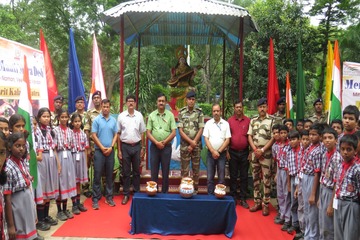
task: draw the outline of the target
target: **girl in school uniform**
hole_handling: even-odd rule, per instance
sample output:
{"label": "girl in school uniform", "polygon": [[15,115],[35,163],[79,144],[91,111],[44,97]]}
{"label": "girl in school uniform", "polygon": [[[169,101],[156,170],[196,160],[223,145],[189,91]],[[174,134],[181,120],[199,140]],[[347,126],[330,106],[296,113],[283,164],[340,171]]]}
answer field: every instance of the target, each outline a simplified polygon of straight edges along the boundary
{"label": "girl in school uniform", "polygon": [[4,186],[5,204],[6,218],[8,229],[8,234],[10,239],[37,239],[37,233],[35,224],[36,220],[36,212],[33,199],[32,182],[33,178],[30,174],[25,162],[27,155],[26,139],[23,133],[12,133],[7,140],[7,148],[10,154],[6,161],[6,166],[5,170],[7,175],[7,181]]}
{"label": "girl in school uniform", "polygon": [[5,214],[3,190],[3,186],[6,182],[7,178],[5,170],[5,166],[6,154],[7,153],[6,148],[6,138],[2,131],[1,133],[0,131],[0,239],[7,240],[8,238],[5,218]]}
{"label": "girl in school uniform", "polygon": [[[54,142],[53,137],[55,136],[52,130],[51,125],[51,111],[47,108],[40,108],[36,118],[38,125],[34,130],[35,134],[36,145],[36,149],[38,157],[38,161],[37,165],[38,171],[38,182],[40,182],[42,189],[44,205],[43,206],[43,212],[44,222],[51,225],[54,225],[58,222],[49,215],[50,200],[58,198],[59,192],[59,174],[61,167],[55,156],[54,149]],[[41,212],[41,205],[37,205],[39,206]],[[39,218],[42,218],[41,214]]]}
{"label": "girl in school uniform", "polygon": [[83,204],[80,203],[80,195],[81,187],[80,189],[81,184],[89,182],[88,181],[87,153],[85,152],[89,150],[89,146],[86,134],[81,130],[82,124],[82,119],[80,114],[74,113],[71,117],[71,123],[70,127],[73,129],[74,139],[74,146],[72,149],[72,153],[75,167],[76,177],[76,188],[77,192],[75,205],[73,204],[72,212],[76,214],[87,211]]}
{"label": "girl in school uniform", "polygon": [[59,161],[61,165],[61,171],[59,177],[59,188],[60,194],[56,201],[58,210],[57,218],[62,221],[73,218],[73,214],[67,209],[67,199],[71,198],[74,204],[76,197],[76,188],[75,169],[72,155],[71,150],[74,146],[74,138],[73,131],[68,127],[69,115],[66,110],[62,110],[58,116],[59,125],[54,129],[55,135],[54,142],[57,152],[57,156]]}

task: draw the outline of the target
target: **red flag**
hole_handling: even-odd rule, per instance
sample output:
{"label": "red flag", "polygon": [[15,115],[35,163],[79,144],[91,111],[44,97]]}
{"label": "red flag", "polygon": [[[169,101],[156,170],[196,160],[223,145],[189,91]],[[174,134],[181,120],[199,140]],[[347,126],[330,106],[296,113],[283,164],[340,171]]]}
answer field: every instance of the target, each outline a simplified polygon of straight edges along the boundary
{"label": "red flag", "polygon": [[58,95],[58,93],[56,81],[54,73],[52,66],[50,55],[48,51],[47,45],[43,34],[42,29],[40,29],[40,50],[43,51],[44,57],[46,76],[48,92],[48,97],[49,109],[54,112],[54,109],[53,98]]}
{"label": "red flag", "polygon": [[270,40],[269,56],[268,69],[268,87],[267,91],[268,109],[268,113],[270,114],[274,114],[277,110],[277,102],[280,98],[277,75],[276,72],[276,68],[274,56],[273,42],[271,37]]}

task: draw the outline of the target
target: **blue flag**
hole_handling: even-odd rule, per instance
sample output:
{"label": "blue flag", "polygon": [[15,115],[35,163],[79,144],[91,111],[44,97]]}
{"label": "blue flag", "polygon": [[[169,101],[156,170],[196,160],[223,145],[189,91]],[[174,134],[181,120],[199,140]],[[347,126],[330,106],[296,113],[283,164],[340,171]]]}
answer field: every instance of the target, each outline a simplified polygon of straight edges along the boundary
{"label": "blue flag", "polygon": [[70,114],[74,112],[76,110],[75,105],[75,99],[79,96],[83,96],[85,101],[85,107],[87,106],[84,86],[83,84],[81,70],[80,72],[80,67],[78,61],[72,28],[70,28],[70,34],[69,55],[69,67],[68,88],[68,111]]}

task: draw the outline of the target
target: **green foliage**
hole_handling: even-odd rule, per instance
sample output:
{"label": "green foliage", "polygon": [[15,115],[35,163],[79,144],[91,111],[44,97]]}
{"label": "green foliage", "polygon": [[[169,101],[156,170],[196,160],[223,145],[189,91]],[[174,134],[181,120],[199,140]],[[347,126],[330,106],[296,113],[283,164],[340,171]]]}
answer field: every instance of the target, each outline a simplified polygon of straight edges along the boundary
{"label": "green foliage", "polygon": [[202,110],[204,114],[204,116],[211,117],[212,117],[212,104],[206,103],[198,103],[198,105]]}

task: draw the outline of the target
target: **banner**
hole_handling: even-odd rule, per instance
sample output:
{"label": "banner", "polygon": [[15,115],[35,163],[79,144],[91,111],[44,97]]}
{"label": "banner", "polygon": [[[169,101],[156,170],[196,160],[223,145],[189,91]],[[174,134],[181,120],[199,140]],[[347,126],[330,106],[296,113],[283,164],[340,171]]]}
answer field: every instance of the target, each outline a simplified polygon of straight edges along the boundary
{"label": "banner", "polygon": [[22,81],[23,83],[24,56],[26,56],[29,70],[29,75],[31,91],[32,105],[33,111],[32,115],[36,115],[39,108],[42,107],[48,107],[47,87],[43,53],[41,51],[19,43],[0,37],[0,112],[0,116],[8,119],[12,115],[18,111],[18,104],[20,96]]}
{"label": "banner", "polygon": [[356,105],[360,110],[360,63],[348,62],[344,62],[343,65],[342,91],[342,111],[346,106],[351,105]]}

